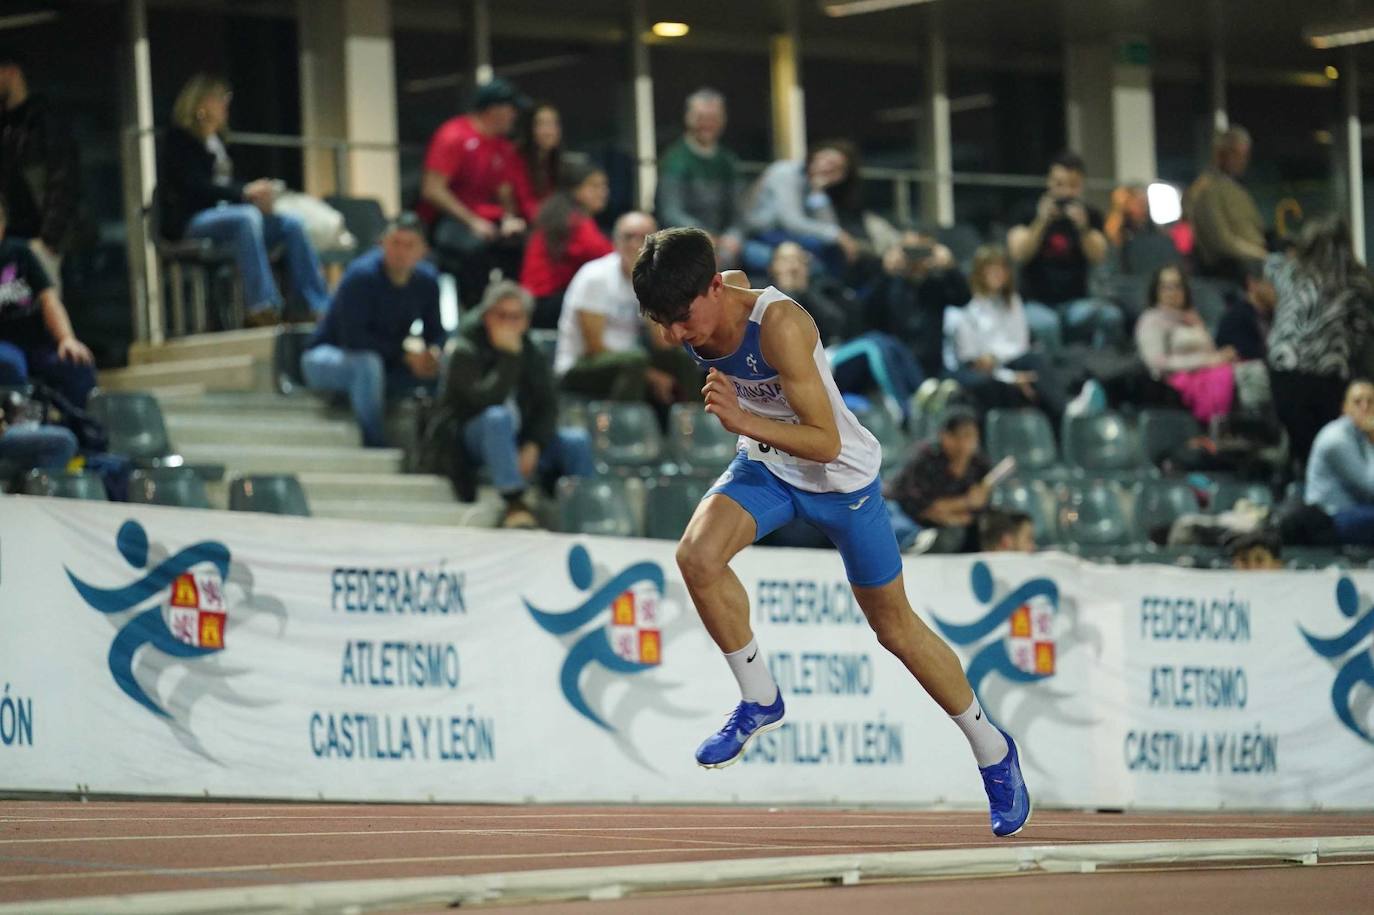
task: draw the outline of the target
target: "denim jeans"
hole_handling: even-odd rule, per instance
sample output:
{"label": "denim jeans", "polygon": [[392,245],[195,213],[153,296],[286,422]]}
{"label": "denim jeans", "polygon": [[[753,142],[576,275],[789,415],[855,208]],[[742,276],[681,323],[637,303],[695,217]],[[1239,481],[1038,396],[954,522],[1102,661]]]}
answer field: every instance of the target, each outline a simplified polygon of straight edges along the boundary
{"label": "denim jeans", "polygon": [[95,369],[91,366],[62,360],[54,347],[23,349],[12,343],[0,340],[0,385],[20,386],[33,381],[40,381],[57,390],[70,401],[73,406],[84,408],[90,393],[96,383]]}
{"label": "denim jeans", "polygon": [[1343,544],[1364,545],[1374,545],[1374,505],[1354,505],[1331,516],[1336,529],[1338,541]]}
{"label": "denim jeans", "polygon": [[871,384],[877,386],[888,399],[899,407],[904,418],[909,416],[910,400],[925,378],[923,371],[908,347],[890,335],[875,331],[870,331],[834,347],[828,353],[832,374],[841,393],[863,394]]}
{"label": "denim jeans", "polygon": [[78,442],[73,432],[62,426],[30,423],[11,427],[0,433],[0,460],[19,465],[23,469],[39,468],[48,469],[62,469],[74,457],[78,449]]}
{"label": "denim jeans", "polygon": [[1061,349],[1065,338],[1085,339],[1095,347],[1102,347],[1119,343],[1124,335],[1124,317],[1119,307],[1110,302],[1090,297],[1061,303],[1051,306],[1038,302],[1026,302],[1024,307],[1032,337],[1043,344],[1047,351],[1054,352]]}
{"label": "denim jeans", "polygon": [[287,268],[295,288],[315,315],[322,315],[328,306],[329,300],[318,255],[306,235],[302,221],[291,215],[265,215],[250,203],[209,208],[196,213],[189,222],[185,234],[189,238],[206,238],[233,248],[243,282],[246,307],[251,312],[282,306],[283,300],[275,284],[268,257],[269,249],[284,243]]}
{"label": "denim jeans", "polygon": [[919,523],[906,514],[895,500],[885,498],[885,503],[895,536],[900,550],[907,550],[915,541],[917,536],[923,528]]}
{"label": "denim jeans", "polygon": [[368,350],[346,350],[327,344],[320,344],[306,351],[301,358],[301,371],[308,387],[316,391],[334,391],[347,393],[353,413],[362,433],[363,443],[366,447],[383,447],[387,444],[384,423],[385,406],[388,390],[397,391],[422,387],[433,383],[421,381],[403,367],[388,372],[383,359],[378,353]]}
{"label": "denim jeans", "polygon": [[[517,412],[507,405],[497,405],[488,408],[465,424],[462,430],[463,445],[470,460],[478,465],[487,467],[495,487],[502,494],[520,493],[529,484],[519,471],[517,437],[520,422]],[[536,473],[542,475],[555,473],[561,476],[591,476],[595,474],[590,438],[585,429],[559,428],[548,448],[542,450]]]}

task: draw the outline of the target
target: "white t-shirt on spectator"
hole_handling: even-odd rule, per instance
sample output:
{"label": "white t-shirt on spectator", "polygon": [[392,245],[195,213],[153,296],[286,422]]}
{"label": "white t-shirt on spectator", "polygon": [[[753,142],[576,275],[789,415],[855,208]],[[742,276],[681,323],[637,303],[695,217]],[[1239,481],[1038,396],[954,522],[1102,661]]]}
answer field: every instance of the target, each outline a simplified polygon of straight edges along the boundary
{"label": "white t-shirt on spectator", "polygon": [[1008,304],[989,297],[974,297],[963,309],[962,320],[958,323],[955,335],[955,352],[957,360],[963,365],[985,355],[992,355],[1002,366],[1028,353],[1030,349],[1030,331],[1020,295],[1013,294]]}
{"label": "white t-shirt on spectator", "polygon": [[604,349],[613,353],[639,349],[643,324],[639,311],[639,304],[630,279],[623,271],[620,253],[612,252],[583,265],[574,276],[566,291],[560,316],[554,362],[554,374],[562,376],[587,352],[578,317],[579,312],[599,313],[607,318],[602,336]]}

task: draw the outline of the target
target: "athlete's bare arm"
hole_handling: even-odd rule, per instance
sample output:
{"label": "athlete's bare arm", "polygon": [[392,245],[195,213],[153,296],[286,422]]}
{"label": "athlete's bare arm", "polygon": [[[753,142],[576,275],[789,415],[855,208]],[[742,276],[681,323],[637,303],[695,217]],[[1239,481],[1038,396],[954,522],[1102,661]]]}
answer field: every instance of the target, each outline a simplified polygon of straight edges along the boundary
{"label": "athlete's bare arm", "polygon": [[731,381],[712,368],[703,391],[706,402],[706,411],[715,415],[728,431],[745,435],[795,457],[827,464],[839,456],[841,443],[834,413],[813,356],[818,337],[814,322],[798,305],[781,299],[769,307],[761,323],[760,342],[764,359],[777,370],[783,393],[801,422],[794,424],[763,418],[742,408]]}

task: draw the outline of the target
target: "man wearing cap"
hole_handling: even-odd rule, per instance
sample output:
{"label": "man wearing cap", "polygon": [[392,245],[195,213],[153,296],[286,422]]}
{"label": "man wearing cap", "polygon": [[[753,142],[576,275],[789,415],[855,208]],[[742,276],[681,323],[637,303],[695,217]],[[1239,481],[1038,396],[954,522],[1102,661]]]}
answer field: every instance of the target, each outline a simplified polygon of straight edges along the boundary
{"label": "man wearing cap", "polygon": [[432,138],[425,159],[418,213],[429,227],[441,264],[457,274],[462,304],[473,307],[480,300],[493,267],[499,268],[506,277],[518,276],[526,226],[533,213],[521,213],[515,192],[517,171],[524,165],[508,135],[515,125],[519,109],[528,103],[508,81],[496,78],[477,88],[471,113],[453,117],[440,126]]}
{"label": "man wearing cap", "polygon": [[[359,256],[350,264],[301,361],[302,374],[311,390],[347,393],[366,447],[385,447],[384,413],[387,395],[435,386],[444,334],[439,315],[439,295],[436,269],[424,260],[427,249],[421,222],[413,213],[403,213],[388,226],[379,247]],[[423,340],[411,337],[411,327],[418,318],[423,326]]]}

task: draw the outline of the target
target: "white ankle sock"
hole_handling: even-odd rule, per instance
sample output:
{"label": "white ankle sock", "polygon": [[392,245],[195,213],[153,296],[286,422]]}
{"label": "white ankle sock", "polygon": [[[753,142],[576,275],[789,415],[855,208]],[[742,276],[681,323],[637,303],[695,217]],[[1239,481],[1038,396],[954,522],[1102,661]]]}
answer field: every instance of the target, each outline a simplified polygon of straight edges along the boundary
{"label": "white ankle sock", "polygon": [[986,717],[976,697],[964,713],[951,717],[970,743],[978,768],[983,768],[1002,761],[1008,754],[1009,748],[1006,740],[1002,734]]}
{"label": "white ankle sock", "polygon": [[743,700],[764,705],[771,705],[778,697],[778,688],[760,652],[756,639],[752,639],[745,647],[724,655],[739,685]]}

